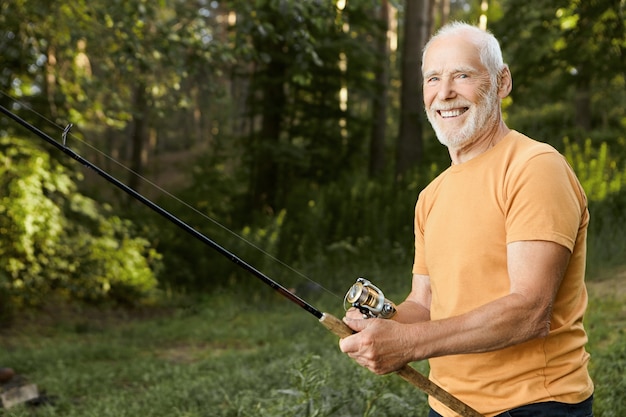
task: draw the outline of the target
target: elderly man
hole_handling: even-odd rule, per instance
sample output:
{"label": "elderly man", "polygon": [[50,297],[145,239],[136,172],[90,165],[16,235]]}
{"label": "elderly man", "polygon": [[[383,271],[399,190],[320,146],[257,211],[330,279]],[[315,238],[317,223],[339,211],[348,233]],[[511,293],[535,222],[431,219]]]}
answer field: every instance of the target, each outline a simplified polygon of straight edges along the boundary
{"label": "elderly man", "polygon": [[[589,219],[585,194],[569,165],[555,149],[508,128],[502,118],[501,102],[512,90],[511,72],[503,61],[499,43],[490,33],[457,21],[442,28],[425,46],[422,66],[425,110],[440,142],[447,147],[453,164],[420,193],[415,210],[415,256],[411,291],[392,320],[363,319],[357,311],[349,310],[344,320],[356,333],[341,340],[340,348],[360,364],[378,374],[393,372],[409,362],[429,359],[431,380],[486,416],[592,416],[593,385],[587,370],[589,356],[585,349],[587,338],[582,322],[587,303],[587,294],[584,282],[587,226]],[[449,408],[430,397],[431,416],[456,416]]]}

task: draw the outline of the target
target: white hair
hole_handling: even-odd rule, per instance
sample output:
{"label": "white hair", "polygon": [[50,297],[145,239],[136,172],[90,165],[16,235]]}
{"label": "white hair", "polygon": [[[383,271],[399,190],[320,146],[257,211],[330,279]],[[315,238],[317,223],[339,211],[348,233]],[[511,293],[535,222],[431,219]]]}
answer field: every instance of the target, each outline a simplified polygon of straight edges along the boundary
{"label": "white hair", "polygon": [[435,40],[448,36],[457,35],[464,33],[470,34],[471,41],[475,44],[478,49],[481,63],[486,67],[493,85],[499,85],[499,81],[502,70],[507,67],[503,60],[502,52],[498,41],[492,33],[461,21],[454,21],[441,27],[431,38],[426,44],[423,50],[422,61],[422,70],[425,55],[428,49]]}

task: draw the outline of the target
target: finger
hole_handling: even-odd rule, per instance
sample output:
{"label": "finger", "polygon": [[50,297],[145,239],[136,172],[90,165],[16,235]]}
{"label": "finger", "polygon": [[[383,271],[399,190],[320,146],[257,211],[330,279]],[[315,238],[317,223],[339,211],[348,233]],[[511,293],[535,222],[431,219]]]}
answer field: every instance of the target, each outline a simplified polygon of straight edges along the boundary
{"label": "finger", "polygon": [[359,319],[363,318],[363,313],[362,313],[357,309],[353,307],[354,308],[351,308],[346,312],[345,316],[352,319]]}
{"label": "finger", "polygon": [[344,323],[349,327],[356,332],[359,332],[366,328],[370,324],[371,320],[360,318],[355,318],[347,316],[343,318]]}

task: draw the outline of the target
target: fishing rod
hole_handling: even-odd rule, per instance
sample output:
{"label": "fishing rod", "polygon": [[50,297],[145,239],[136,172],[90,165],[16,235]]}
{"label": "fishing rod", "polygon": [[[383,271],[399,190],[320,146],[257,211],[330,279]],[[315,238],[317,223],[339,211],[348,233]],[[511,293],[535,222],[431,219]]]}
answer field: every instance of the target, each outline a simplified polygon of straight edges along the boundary
{"label": "fishing rod", "polygon": [[[210,247],[272,288],[281,295],[317,318],[320,323],[341,339],[347,337],[355,333],[344,322],[331,314],[323,312],[301,298],[262,272],[178,218],[149,199],[81,156],[67,146],[67,137],[73,124],[68,124],[62,134],[62,143],[58,141],[4,107],[0,104],[0,111],[10,118],[85,167],[93,171],[110,183],[165,218],[197,239]],[[359,278],[346,294],[344,301],[356,308],[367,318],[392,318],[396,311],[394,304],[386,298],[380,289],[364,278]],[[426,377],[407,364],[395,372],[405,380],[439,401],[454,411],[465,417],[483,417],[478,412],[431,381]]]}

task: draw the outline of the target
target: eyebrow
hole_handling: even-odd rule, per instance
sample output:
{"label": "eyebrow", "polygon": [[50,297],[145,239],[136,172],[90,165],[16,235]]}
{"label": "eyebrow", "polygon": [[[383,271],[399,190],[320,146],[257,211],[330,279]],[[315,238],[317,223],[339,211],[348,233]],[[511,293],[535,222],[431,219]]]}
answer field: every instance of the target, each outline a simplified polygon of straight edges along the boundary
{"label": "eyebrow", "polygon": [[[458,67],[448,72],[452,74],[464,73],[475,74],[479,73],[479,72],[476,68],[469,66],[461,66],[463,67]],[[428,71],[423,74],[423,78],[426,79],[436,75],[439,75],[443,72],[436,70],[431,70],[429,71]]]}

